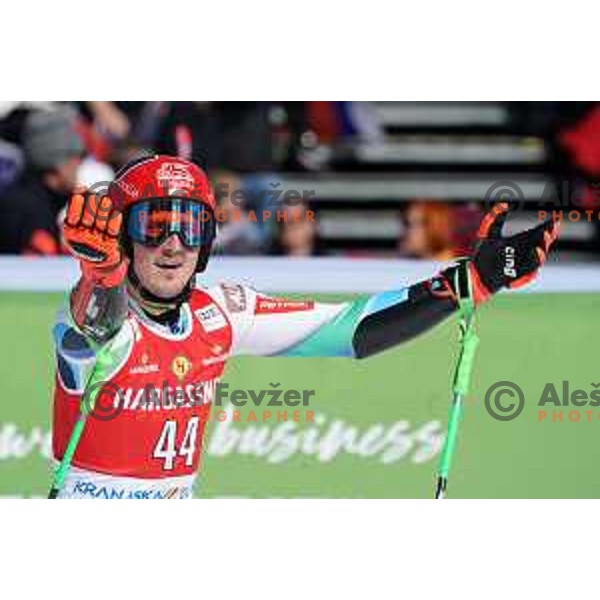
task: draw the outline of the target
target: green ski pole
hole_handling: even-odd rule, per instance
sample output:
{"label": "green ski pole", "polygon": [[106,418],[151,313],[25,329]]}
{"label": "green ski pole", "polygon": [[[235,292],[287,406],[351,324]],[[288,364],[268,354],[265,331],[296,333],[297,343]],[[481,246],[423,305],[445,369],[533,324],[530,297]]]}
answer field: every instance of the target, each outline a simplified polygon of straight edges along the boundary
{"label": "green ski pole", "polygon": [[72,461],[83,432],[89,414],[93,412],[97,398],[104,384],[105,375],[109,372],[112,364],[111,351],[111,342],[98,349],[96,362],[88,380],[79,406],[79,413],[78,418],[74,426],[65,451],[62,458],[53,475],[52,485],[48,495],[48,499],[56,499],[63,487],[67,476],[70,470]]}
{"label": "green ski pole", "polygon": [[435,499],[445,499],[449,473],[458,438],[458,433],[463,411],[463,401],[468,392],[474,360],[476,350],[479,340],[473,329],[474,315],[471,280],[466,259],[461,259],[455,273],[455,287],[458,296],[460,316],[459,324],[461,347],[453,378],[453,400],[451,405],[447,428],[447,432],[438,467]]}

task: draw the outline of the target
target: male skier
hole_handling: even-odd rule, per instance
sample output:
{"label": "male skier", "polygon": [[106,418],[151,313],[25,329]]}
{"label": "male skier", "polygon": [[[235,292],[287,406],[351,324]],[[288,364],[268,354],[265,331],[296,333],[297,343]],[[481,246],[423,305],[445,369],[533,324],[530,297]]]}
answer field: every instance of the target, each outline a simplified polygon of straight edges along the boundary
{"label": "male skier", "polygon": [[[70,304],[54,328],[57,357],[53,426],[53,453],[56,461],[62,458],[79,414],[79,404],[100,352],[104,353],[102,377],[106,384],[119,391],[120,412],[114,419],[88,418],[59,498],[190,498],[199,464],[203,433],[215,387],[229,357],[244,354],[267,356],[340,356],[364,358],[411,339],[436,325],[457,310],[456,269],[468,269],[475,306],[480,304],[503,287],[516,288],[534,279],[557,235],[559,225],[551,220],[510,237],[501,237],[501,229],[509,207],[505,204],[496,205],[481,223],[479,244],[469,262],[453,265],[428,280],[400,289],[345,303],[330,304],[272,298],[243,285],[224,283],[208,289],[195,284],[195,275],[205,269],[215,233],[215,201],[206,174],[193,163],[166,155],[141,158],[121,169],[105,197],[74,195],[69,204],[62,233],[70,252],[80,261],[81,277],[70,295]],[[143,402],[144,390],[166,387],[182,393],[189,402]]]}

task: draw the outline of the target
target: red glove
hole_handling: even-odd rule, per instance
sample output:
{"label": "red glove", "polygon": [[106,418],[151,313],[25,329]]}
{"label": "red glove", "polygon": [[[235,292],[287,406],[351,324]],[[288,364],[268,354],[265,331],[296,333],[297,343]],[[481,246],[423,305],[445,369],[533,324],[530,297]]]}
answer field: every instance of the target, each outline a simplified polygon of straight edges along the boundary
{"label": "red glove", "polygon": [[119,238],[122,226],[122,213],[114,208],[112,202],[108,196],[103,196],[99,201],[95,195],[74,194],[68,203],[65,221],[63,225],[63,237],[68,251],[80,261],[83,277],[103,287],[115,287],[123,281],[127,270],[127,263],[124,259],[120,247]]}

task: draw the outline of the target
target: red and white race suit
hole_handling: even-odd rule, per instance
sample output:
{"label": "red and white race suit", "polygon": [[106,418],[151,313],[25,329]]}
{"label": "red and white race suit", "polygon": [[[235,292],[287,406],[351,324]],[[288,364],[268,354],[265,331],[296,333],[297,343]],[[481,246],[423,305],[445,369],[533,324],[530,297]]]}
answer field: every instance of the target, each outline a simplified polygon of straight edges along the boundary
{"label": "red and white race suit", "polygon": [[[118,333],[109,343],[110,365],[102,375],[108,394],[99,394],[93,414],[88,418],[60,497],[95,498],[190,498],[199,466],[204,431],[216,387],[229,357],[241,354],[266,355],[352,355],[351,332],[360,315],[387,301],[376,296],[357,307],[356,303],[327,304],[267,297],[241,285],[222,284],[210,289],[196,288],[181,309],[180,333],[173,333],[166,327],[151,320],[131,302],[127,318]],[[53,452],[56,461],[62,457],[79,414],[81,398],[96,361],[96,354],[68,314],[63,314],[54,328],[58,363],[54,401]],[[148,386],[158,394],[158,401],[148,402]]]}

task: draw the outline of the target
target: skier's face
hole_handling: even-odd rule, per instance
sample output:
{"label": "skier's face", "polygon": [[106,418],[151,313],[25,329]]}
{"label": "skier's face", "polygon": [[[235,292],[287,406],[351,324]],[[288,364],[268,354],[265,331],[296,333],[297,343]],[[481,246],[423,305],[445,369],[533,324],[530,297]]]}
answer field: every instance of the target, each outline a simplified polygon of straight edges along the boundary
{"label": "skier's face", "polygon": [[194,274],[198,258],[198,248],[188,248],[182,244],[178,236],[173,234],[157,247],[148,247],[134,242],[133,247],[134,270],[142,286],[155,295],[165,300],[172,298],[181,292]]}

